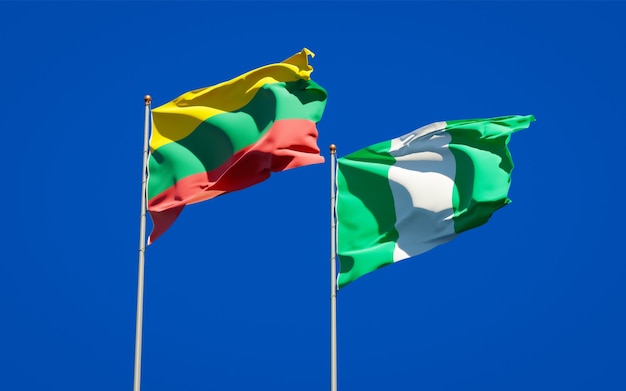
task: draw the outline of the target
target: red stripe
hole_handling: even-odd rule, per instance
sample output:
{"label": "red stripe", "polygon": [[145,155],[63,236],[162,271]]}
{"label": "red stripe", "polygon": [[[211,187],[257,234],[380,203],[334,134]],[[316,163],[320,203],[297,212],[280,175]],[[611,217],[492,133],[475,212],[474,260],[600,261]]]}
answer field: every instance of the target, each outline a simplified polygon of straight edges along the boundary
{"label": "red stripe", "polygon": [[148,238],[148,246],[153,242],[165,232],[174,222],[183,209],[185,205],[180,205],[182,206],[172,208],[168,210],[160,212],[156,212],[150,211],[150,215],[153,222],[153,229],[151,233]]}
{"label": "red stripe", "polygon": [[149,244],[171,226],[182,210],[184,206],[214,198],[225,193],[243,189],[263,181],[269,177],[271,172],[276,172],[307,165],[325,162],[317,146],[318,133],[314,121],[300,119],[277,120],[263,137],[256,143],[237,152],[221,166],[209,172],[195,174],[181,179],[173,186],[148,201],[148,209],[152,217],[154,228],[149,238]]}

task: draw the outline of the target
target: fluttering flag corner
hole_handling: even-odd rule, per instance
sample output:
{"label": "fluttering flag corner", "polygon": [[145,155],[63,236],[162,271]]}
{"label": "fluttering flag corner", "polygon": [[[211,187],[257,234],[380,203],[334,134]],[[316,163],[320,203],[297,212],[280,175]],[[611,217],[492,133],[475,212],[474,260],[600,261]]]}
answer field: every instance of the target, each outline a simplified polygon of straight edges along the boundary
{"label": "fluttering flag corner", "polygon": [[153,222],[153,229],[148,239],[148,244],[152,243],[170,227],[186,205],[211,199],[223,194],[243,189],[265,180],[274,172],[325,162],[317,145],[317,123],[321,120],[327,100],[327,91],[309,77],[313,70],[307,59],[315,55],[305,48],[282,62],[260,67],[230,80],[208,87],[187,92],[172,101],[152,110],[152,130],[150,141],[149,173],[147,190],[148,210]]}
{"label": "fluttering flag corner", "polygon": [[491,118],[438,122],[427,125],[403,136],[375,144],[338,159],[336,212],[337,224],[337,253],[341,264],[337,283],[339,289],[360,277],[385,266],[423,253],[454,238],[460,233],[486,223],[494,212],[509,203],[508,193],[513,165],[508,145],[512,133],[527,128],[535,118],[531,115],[521,116],[516,115]]}

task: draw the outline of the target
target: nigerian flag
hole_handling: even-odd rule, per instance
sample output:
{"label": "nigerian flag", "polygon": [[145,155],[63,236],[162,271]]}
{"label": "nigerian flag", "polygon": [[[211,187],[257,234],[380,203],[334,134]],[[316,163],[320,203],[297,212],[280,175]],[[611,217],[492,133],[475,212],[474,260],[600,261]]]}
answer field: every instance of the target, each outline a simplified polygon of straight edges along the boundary
{"label": "nigerian flag", "polygon": [[457,234],[486,223],[493,212],[509,203],[508,193],[513,165],[507,146],[512,132],[527,128],[535,118],[531,115],[439,122],[430,124],[403,136],[373,145],[338,159],[337,176],[337,199],[336,203],[338,256],[340,261],[339,288],[366,274],[386,265],[418,255],[453,239]]}

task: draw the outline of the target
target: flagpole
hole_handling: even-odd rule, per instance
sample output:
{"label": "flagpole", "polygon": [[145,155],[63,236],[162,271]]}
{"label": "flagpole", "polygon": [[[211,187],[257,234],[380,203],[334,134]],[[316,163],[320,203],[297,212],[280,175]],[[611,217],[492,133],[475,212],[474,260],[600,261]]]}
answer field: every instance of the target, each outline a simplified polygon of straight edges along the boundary
{"label": "flagpole", "polygon": [[144,96],[145,108],[144,135],[142,175],[141,200],[140,228],[138,266],[137,304],[136,313],[135,359],[134,364],[134,382],[133,391],[140,391],[141,364],[142,342],[143,306],[144,282],[145,250],[146,248],[146,200],[147,196],[146,192],[148,176],[147,168],[148,162],[148,141],[151,99],[150,95]]}
{"label": "flagpole", "polygon": [[331,355],[330,357],[331,367],[331,382],[330,387],[331,391],[337,391],[337,342],[336,319],[337,280],[336,265],[336,228],[335,205],[335,200],[336,194],[335,190],[336,160],[336,145],[330,144],[331,164],[331,247],[330,268],[331,272],[330,285],[330,348]]}

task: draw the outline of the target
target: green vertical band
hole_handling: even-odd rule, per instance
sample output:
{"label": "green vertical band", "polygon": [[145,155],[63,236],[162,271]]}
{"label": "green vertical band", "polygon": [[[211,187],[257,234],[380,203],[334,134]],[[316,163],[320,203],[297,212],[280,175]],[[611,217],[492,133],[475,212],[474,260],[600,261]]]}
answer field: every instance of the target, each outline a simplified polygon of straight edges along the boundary
{"label": "green vertical band", "polygon": [[447,122],[446,130],[451,136],[449,147],[456,160],[456,174],[453,192],[454,224],[455,232],[459,233],[486,223],[494,212],[509,203],[508,193],[511,181],[511,173],[513,169],[513,162],[507,146],[511,135],[515,131],[527,128],[534,117],[530,116],[508,116],[499,118],[453,121]]}
{"label": "green vertical band", "polygon": [[388,176],[389,167],[395,163],[395,159],[388,153],[391,141],[386,141],[355,152],[338,160],[337,187],[342,190],[337,193],[338,244],[338,252],[340,260],[340,272],[338,282],[340,288],[360,276],[393,262],[393,253],[398,236],[394,226],[396,221],[394,199],[389,185]]}

